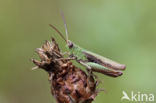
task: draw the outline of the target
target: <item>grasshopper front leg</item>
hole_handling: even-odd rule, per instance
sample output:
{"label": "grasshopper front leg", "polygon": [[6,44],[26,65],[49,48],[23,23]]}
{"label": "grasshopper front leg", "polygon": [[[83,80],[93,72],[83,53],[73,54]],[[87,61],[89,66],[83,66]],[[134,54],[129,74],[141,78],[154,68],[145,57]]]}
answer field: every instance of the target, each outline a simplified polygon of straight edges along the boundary
{"label": "grasshopper front leg", "polygon": [[64,52],[62,53],[61,53],[64,57],[65,55],[70,56],[70,53],[68,52]]}
{"label": "grasshopper front leg", "polygon": [[75,60],[75,57],[71,57],[67,58],[60,58],[55,60],[59,60],[57,61],[61,60]]}

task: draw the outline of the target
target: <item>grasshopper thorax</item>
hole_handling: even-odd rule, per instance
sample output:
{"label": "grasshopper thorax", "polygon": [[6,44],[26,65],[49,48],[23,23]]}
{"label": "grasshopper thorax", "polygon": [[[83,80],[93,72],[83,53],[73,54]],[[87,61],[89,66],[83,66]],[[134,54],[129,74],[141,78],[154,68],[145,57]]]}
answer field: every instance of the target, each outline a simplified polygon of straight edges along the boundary
{"label": "grasshopper thorax", "polygon": [[73,46],[73,43],[69,40],[67,40],[67,45],[70,50]]}

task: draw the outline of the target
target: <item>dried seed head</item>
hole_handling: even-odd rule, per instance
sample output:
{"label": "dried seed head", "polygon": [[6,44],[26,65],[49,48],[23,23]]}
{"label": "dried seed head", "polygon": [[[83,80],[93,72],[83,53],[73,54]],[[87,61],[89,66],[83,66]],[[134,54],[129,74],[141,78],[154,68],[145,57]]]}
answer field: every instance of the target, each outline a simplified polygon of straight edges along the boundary
{"label": "dried seed head", "polygon": [[39,47],[36,51],[38,54],[41,60],[41,61],[36,60],[32,59],[32,60],[34,64],[48,72],[49,76],[49,80],[51,85],[51,90],[52,94],[56,99],[58,103],[90,103],[93,101],[97,94],[96,89],[96,82],[92,76],[88,76],[85,72],[73,65],[71,61],[63,59],[60,58],[64,58],[61,54],[58,45],[55,40],[56,39],[52,38],[52,42],[46,41],[44,45],[40,48]]}

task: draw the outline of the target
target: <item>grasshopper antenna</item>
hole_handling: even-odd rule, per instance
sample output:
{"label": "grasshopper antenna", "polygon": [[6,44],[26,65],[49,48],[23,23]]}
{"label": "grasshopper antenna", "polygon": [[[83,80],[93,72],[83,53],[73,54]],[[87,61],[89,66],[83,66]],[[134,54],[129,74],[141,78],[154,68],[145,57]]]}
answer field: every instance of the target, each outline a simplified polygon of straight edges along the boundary
{"label": "grasshopper antenna", "polygon": [[51,24],[48,25],[53,28],[65,41],[66,43],[67,41],[60,31],[54,26]]}
{"label": "grasshopper antenna", "polygon": [[65,15],[61,12],[62,17],[64,24],[66,36],[66,40],[68,40],[68,33],[67,26],[64,16]]}

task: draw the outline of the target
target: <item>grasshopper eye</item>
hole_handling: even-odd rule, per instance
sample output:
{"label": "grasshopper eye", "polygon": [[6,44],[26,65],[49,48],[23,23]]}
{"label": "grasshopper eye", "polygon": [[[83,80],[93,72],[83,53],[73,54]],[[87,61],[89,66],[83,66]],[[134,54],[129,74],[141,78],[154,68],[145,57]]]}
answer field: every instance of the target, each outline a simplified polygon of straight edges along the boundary
{"label": "grasshopper eye", "polygon": [[68,41],[67,44],[69,48],[72,48],[73,47],[73,43],[70,41]]}

